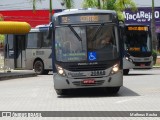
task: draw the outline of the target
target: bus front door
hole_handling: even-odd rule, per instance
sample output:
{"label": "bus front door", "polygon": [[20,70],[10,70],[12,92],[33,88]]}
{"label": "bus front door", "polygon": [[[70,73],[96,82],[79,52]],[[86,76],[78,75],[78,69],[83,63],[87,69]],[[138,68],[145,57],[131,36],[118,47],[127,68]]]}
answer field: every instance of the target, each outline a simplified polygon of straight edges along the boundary
{"label": "bus front door", "polygon": [[15,61],[14,59],[15,63],[15,68],[18,68],[16,69],[21,68],[25,68],[25,64],[26,54],[25,52],[26,48],[25,42],[26,43],[25,35],[16,35],[15,37],[14,46],[15,48],[14,49],[15,57]]}

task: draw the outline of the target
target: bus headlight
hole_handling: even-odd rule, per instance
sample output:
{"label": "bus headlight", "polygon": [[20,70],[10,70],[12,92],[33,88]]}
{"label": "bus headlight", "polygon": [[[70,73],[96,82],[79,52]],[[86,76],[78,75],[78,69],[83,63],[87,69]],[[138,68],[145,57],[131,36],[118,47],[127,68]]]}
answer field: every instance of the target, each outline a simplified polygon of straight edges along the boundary
{"label": "bus headlight", "polygon": [[119,70],[119,64],[115,64],[112,68],[111,70],[111,74],[114,74],[118,72]]}
{"label": "bus headlight", "polygon": [[56,65],[57,71],[58,74],[62,76],[66,76],[66,74],[64,70],[61,66]]}
{"label": "bus headlight", "polygon": [[125,57],[125,59],[131,62],[133,62],[133,60],[129,57]]}

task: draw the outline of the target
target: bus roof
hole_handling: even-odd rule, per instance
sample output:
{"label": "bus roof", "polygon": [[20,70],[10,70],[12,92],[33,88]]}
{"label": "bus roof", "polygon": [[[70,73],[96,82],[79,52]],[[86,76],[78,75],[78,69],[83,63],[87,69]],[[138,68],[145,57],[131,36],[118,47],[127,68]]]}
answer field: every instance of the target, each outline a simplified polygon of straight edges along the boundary
{"label": "bus roof", "polygon": [[30,32],[35,32],[48,31],[49,29],[49,24],[45,25],[39,25],[34,28],[31,29]]}
{"label": "bus roof", "polygon": [[44,27],[40,28],[33,28],[29,31],[32,32],[39,32],[48,31],[49,30],[48,27]]}
{"label": "bus roof", "polygon": [[142,26],[151,27],[149,25],[143,24],[137,24],[133,23],[135,24],[125,24],[125,26]]}
{"label": "bus roof", "polygon": [[33,28],[29,31],[32,32],[39,32],[41,31],[37,28]]}
{"label": "bus roof", "polygon": [[40,28],[43,27],[41,28],[47,27],[48,29],[49,25],[50,24],[47,24],[43,25],[38,25],[34,28]]}
{"label": "bus roof", "polygon": [[65,10],[61,12],[56,13],[55,12],[54,17],[57,17],[61,15],[68,15],[73,14],[77,14],[80,13],[78,14],[91,13],[111,13],[116,15],[116,11],[112,10],[107,10],[95,9],[91,8],[93,9],[87,8],[89,9],[73,9]]}

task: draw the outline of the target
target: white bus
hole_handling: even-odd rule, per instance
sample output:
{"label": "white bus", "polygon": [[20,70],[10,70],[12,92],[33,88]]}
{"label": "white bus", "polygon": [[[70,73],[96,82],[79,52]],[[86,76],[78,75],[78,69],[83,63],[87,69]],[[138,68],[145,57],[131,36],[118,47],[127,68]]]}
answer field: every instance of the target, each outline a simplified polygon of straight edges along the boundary
{"label": "white bus", "polygon": [[124,28],[124,51],[125,49],[124,55],[123,66],[124,72],[123,70],[124,75],[126,75],[128,74],[130,69],[151,69],[153,66],[152,48],[152,44],[151,35],[150,27],[148,25],[130,24],[126,24]]}
{"label": "white bus", "polygon": [[[123,84],[123,69],[122,62],[123,64],[122,55],[122,40],[120,36],[120,28],[119,23],[116,12],[108,10],[86,9],[74,10],[64,11],[59,13],[55,13],[53,17],[52,25],[53,33],[53,55],[52,59],[53,63],[53,70],[56,66],[57,73],[53,75],[54,81],[54,87],[58,95],[62,95],[67,94],[68,89],[89,88],[104,88],[107,92],[112,93],[117,93]],[[107,42],[110,41],[110,43]]]}
{"label": "white bus", "polygon": [[47,25],[40,25],[33,29],[31,29],[29,33],[24,35],[7,34],[6,36],[5,43],[5,65],[11,68],[12,69],[25,69],[30,70],[34,69],[34,71],[38,74],[48,74],[49,71],[52,71],[52,51],[51,49],[52,43],[51,39],[47,39],[48,35],[49,26]]}

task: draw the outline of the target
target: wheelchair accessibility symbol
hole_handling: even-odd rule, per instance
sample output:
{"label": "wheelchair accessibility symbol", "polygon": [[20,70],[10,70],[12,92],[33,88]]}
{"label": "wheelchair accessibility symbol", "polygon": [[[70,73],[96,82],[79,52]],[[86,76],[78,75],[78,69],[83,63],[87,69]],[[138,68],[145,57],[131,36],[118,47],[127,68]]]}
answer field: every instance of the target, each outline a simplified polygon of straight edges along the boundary
{"label": "wheelchair accessibility symbol", "polygon": [[88,57],[89,61],[93,61],[97,59],[97,57],[96,52],[88,52]]}

